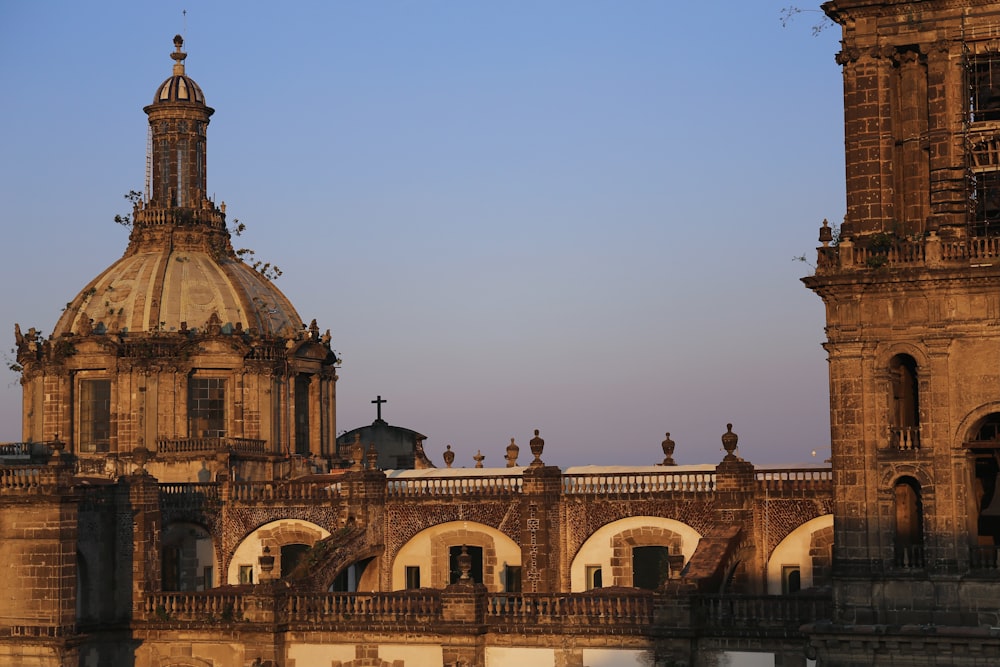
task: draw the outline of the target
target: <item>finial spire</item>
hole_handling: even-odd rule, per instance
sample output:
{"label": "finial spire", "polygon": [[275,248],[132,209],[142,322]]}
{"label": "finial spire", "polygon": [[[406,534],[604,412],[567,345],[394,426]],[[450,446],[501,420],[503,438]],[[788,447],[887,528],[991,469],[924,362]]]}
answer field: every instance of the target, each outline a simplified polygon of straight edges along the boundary
{"label": "finial spire", "polygon": [[182,35],[174,35],[173,41],[175,48],[175,52],[171,53],[171,57],[175,62],[173,69],[173,75],[184,75],[185,73],[184,64],[187,54],[181,50],[184,42]]}

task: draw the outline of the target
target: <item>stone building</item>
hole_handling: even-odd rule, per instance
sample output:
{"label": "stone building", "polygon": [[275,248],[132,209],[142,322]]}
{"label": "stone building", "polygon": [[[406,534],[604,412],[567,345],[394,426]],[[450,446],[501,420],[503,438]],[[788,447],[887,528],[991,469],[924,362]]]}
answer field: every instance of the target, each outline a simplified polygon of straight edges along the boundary
{"label": "stone building", "polygon": [[541,434],[485,452],[500,467],[455,467],[450,449],[442,467],[426,458],[419,433],[377,421],[336,439],[336,355],[315,321],[305,326],[287,297],[233,251],[223,205],[206,198],[208,106],[201,88],[186,74],[181,38],[175,38],[174,70],[145,109],[151,127],[150,190],[136,203],[126,254],[81,290],[49,336],[15,331],[24,395],[23,442],[0,445],[0,554],[12,583],[0,591],[0,665],[131,665],[137,667],[507,665],[570,667],[737,664],[743,653],[769,654],[774,665],[991,665],[1000,663],[1000,551],[1000,333],[1000,268],[1000,2],[833,0],[822,7],[843,31],[848,208],[838,236],[824,224],[816,273],[804,280],[827,304],[833,467],[757,467],[742,457],[731,425],[722,436],[725,458],[699,466],[674,466],[670,434],[648,467],[547,466]]}
{"label": "stone building", "polygon": [[997,578],[1000,451],[1000,337],[996,329],[1000,302],[1000,3],[926,1],[905,4],[848,0],[833,0],[822,7],[844,32],[838,61],[843,67],[848,211],[837,239],[824,224],[816,274],[804,280],[826,305],[831,397],[832,457],[834,472],[834,618],[812,626],[813,644],[824,664],[901,664],[959,664],[1000,664],[1000,582]]}

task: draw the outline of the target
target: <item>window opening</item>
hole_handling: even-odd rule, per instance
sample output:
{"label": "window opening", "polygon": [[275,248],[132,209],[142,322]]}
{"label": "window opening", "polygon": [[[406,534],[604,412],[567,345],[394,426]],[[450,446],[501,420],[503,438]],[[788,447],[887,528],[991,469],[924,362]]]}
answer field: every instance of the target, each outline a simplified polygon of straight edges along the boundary
{"label": "window opening", "polygon": [[666,581],[669,575],[669,549],[665,546],[639,546],[633,548],[633,586],[644,589],[655,590]]}
{"label": "window opening", "polygon": [[586,568],[586,590],[590,590],[603,587],[603,582],[602,567],[599,565],[588,565]]}
{"label": "window opening", "polygon": [[787,595],[796,593],[801,590],[801,573],[798,565],[793,565],[789,566],[782,566],[782,594]]}
{"label": "window opening", "polygon": [[309,445],[309,397],[310,377],[306,375],[297,375],[294,382],[295,436],[295,452],[299,454],[308,454],[310,450]]}
{"label": "window opening", "polygon": [[405,585],[406,589],[420,589],[420,566],[406,566],[405,571]]}
{"label": "window opening", "polygon": [[225,378],[191,378],[189,385],[189,431],[192,437],[225,437]]}
{"label": "window opening", "polygon": [[921,494],[919,483],[912,478],[906,477],[896,482],[894,489],[895,519],[895,562],[897,566],[907,568],[922,567],[924,563],[922,523],[923,523]]}
{"label": "window opening", "polygon": [[[471,560],[471,567],[469,575],[473,582],[477,584],[483,583],[483,551],[482,547],[474,546],[466,546],[467,553]],[[458,583],[461,575],[458,559],[462,551],[462,545],[457,546],[453,546],[449,548],[449,568],[450,572],[449,583],[452,584]]]}
{"label": "window opening", "polygon": [[239,584],[253,584],[253,565],[239,565]]}
{"label": "window opening", "polygon": [[310,549],[310,545],[298,543],[283,545],[280,550],[280,557],[281,561],[280,566],[281,577],[284,578],[290,574],[302,561],[306,552]]}
{"label": "window opening", "polygon": [[504,571],[504,591],[510,593],[522,593],[522,566],[506,565]]}
{"label": "window opening", "polygon": [[890,362],[891,388],[891,419],[890,430],[895,448],[901,450],[910,450],[919,448],[919,395],[918,372],[916,361],[910,355],[902,354],[894,356]]}
{"label": "window opening", "polygon": [[111,381],[106,379],[80,380],[79,421],[79,445],[81,451],[90,452],[109,452],[110,434],[110,415]]}

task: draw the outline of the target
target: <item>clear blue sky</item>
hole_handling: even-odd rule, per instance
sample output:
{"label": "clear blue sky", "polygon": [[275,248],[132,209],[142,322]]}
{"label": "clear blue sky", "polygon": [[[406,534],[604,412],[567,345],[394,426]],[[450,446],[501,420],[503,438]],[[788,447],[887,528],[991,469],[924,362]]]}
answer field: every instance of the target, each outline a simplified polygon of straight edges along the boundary
{"label": "clear blue sky", "polygon": [[[836,27],[811,35],[820,13],[805,13],[783,28],[779,13],[788,0],[710,3],[630,0],[515,2],[407,1],[403,2],[6,2],[1,4],[0,189],[4,237],[0,267],[0,333],[12,348],[14,322],[50,333],[63,305],[124,251],[128,233],[111,219],[128,208],[122,194],[143,187],[146,123],[142,108],[170,72],[173,34],[186,33],[187,69],[216,111],[208,132],[209,191],[249,228],[242,242],[286,272],[277,282],[304,318],[330,329],[343,362],[338,385],[338,431],[371,423],[377,393],[388,399],[384,418],[428,435],[427,451],[436,461],[449,443],[464,466],[480,448],[488,465],[501,465],[504,447],[514,436],[525,454],[533,428],[541,429],[550,465],[651,464],[663,458],[659,443],[670,430],[679,463],[717,463],[726,422],[733,422],[743,456],[757,463],[811,461],[810,450],[829,451],[828,388],[821,301],[798,282],[811,268],[791,258],[814,252],[819,224],[844,217],[842,92]],[[20,386],[6,367],[0,375],[0,440],[20,439]]]}

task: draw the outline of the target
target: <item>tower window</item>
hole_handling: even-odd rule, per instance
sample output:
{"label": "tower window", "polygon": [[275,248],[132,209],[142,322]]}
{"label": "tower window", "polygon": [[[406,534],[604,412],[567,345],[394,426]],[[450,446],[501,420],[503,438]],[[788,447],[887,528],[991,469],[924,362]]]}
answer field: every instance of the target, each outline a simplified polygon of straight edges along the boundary
{"label": "tower window", "polygon": [[79,389],[80,393],[79,404],[79,446],[81,452],[109,452],[110,432],[110,412],[111,382],[107,379],[80,380]]}
{"label": "tower window", "polygon": [[1000,171],[981,171],[971,174],[970,193],[970,213],[971,217],[970,232],[975,236],[986,236],[1000,234]]}
{"label": "tower window", "polygon": [[895,530],[895,564],[899,567],[911,568],[922,567],[924,562],[922,524],[923,526],[923,512],[920,485],[914,478],[904,477],[897,481],[894,488]]}
{"label": "tower window", "polygon": [[972,122],[991,121],[1000,120],[1000,56],[993,55],[976,58],[969,66],[969,88],[970,114]]}
{"label": "tower window", "polygon": [[890,430],[893,446],[899,450],[911,450],[919,448],[919,395],[918,372],[916,361],[909,355],[901,354],[893,357],[890,363],[891,390],[890,401]]}
{"label": "tower window", "polygon": [[192,437],[225,437],[225,378],[192,378],[189,383],[189,432]]}

